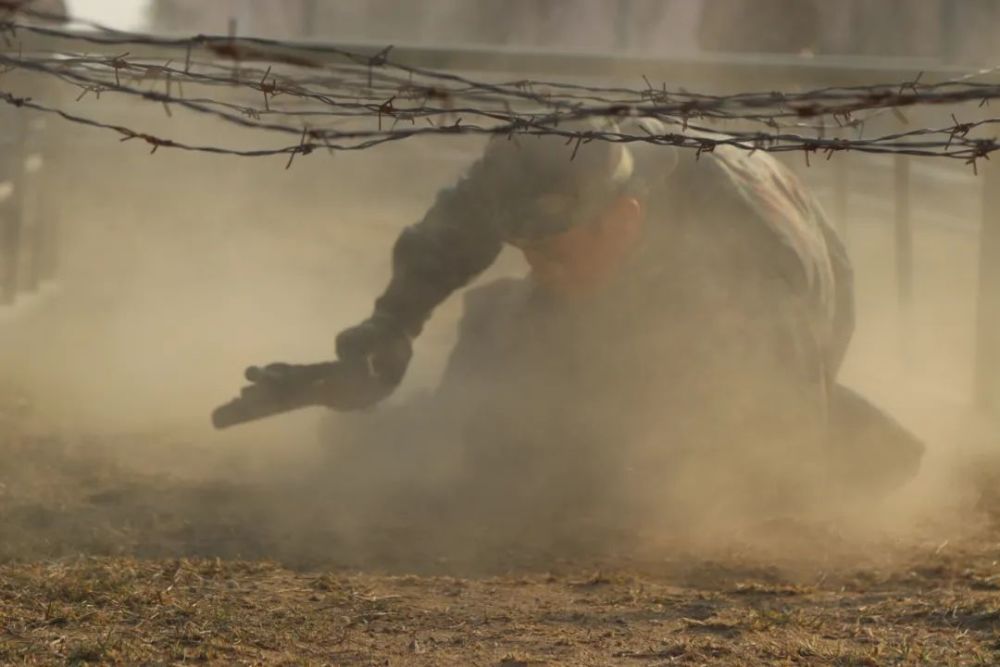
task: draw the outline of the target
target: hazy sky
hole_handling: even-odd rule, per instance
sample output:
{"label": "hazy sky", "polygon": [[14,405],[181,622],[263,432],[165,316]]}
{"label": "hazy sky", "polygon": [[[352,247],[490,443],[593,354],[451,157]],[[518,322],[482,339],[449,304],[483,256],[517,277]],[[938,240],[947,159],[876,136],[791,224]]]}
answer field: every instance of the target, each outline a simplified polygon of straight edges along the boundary
{"label": "hazy sky", "polygon": [[67,0],[69,11],[73,16],[97,21],[119,29],[138,28],[149,0]]}

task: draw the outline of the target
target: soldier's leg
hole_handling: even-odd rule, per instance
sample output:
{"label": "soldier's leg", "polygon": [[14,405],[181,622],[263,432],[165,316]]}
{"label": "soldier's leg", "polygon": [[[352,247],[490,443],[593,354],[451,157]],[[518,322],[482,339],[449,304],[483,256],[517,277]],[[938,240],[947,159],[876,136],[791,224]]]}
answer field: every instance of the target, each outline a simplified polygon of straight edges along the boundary
{"label": "soldier's leg", "polygon": [[895,420],[852,389],[835,383],[830,389],[830,453],[833,474],[839,485],[849,491],[866,494],[879,495],[892,491],[911,479],[918,471],[925,448],[925,444]]}

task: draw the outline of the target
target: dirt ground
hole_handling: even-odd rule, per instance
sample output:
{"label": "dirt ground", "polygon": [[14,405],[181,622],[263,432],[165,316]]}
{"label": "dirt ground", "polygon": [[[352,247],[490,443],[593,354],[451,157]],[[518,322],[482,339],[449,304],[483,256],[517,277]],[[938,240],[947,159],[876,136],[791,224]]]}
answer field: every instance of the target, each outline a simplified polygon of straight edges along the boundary
{"label": "dirt ground", "polygon": [[[294,168],[164,155],[133,162],[97,143],[83,151],[88,167],[65,166],[75,185],[60,199],[65,225],[64,300],[83,313],[20,334],[4,346],[3,373],[25,366],[68,420],[64,428],[33,419],[34,396],[0,387],[0,664],[575,665],[951,665],[1000,664],[1000,504],[983,495],[1000,476],[980,475],[971,505],[857,537],[840,525],[762,525],[707,547],[667,538],[646,551],[620,547],[606,536],[580,536],[601,543],[601,550],[518,549],[458,559],[435,532],[420,533],[404,520],[352,541],[330,530],[323,466],[308,464],[317,435],[290,421],[260,426],[260,448],[241,441],[207,442],[207,407],[234,391],[238,372],[250,361],[322,359],[330,353],[332,332],[364,315],[385,279],[387,248],[401,226],[416,218],[461,161],[443,156],[434,170],[414,167],[404,153],[383,153],[377,161],[297,161]],[[975,236],[943,225],[922,227],[914,243],[919,269],[909,324],[896,312],[888,199],[891,170],[852,173],[853,208],[872,212],[853,221],[847,238],[859,270],[860,328],[846,370],[847,378],[926,433],[951,429],[935,411],[899,398],[901,387],[958,403],[953,388],[971,386],[971,328],[975,310]],[[934,173],[914,210],[920,218],[978,220],[977,199],[939,196],[951,182]],[[411,375],[433,385],[430,348],[448,348],[459,309],[454,303],[435,316]],[[156,429],[196,413],[197,429],[181,434]],[[380,174],[398,159],[390,178],[403,193],[384,194]],[[909,355],[907,376],[887,351],[900,347]],[[107,181],[118,184],[115,197],[105,197]]]}
{"label": "dirt ground", "polygon": [[[738,536],[714,552],[663,549],[576,557],[562,553],[503,554],[479,569],[440,558],[350,560],[321,529],[279,521],[275,501],[288,487],[263,488],[254,482],[148,473],[117,455],[114,437],[68,439],[31,426],[26,402],[16,396],[5,401],[0,455],[0,664],[277,664],[664,665],[668,664],[945,665],[998,664],[1000,657],[1000,536],[987,503],[975,525],[908,536],[847,540],[834,529],[770,526],[774,538],[766,549],[742,545]],[[382,538],[399,549],[421,544],[412,534],[387,532]],[[166,446],[147,439],[150,457]]]}
{"label": "dirt ground", "polygon": [[732,665],[774,664],[843,665],[923,664],[937,665],[996,664],[1000,648],[995,632],[1000,618],[994,573],[995,547],[979,546],[946,554],[929,553],[894,572],[860,571],[852,576],[808,584],[790,582],[776,573],[709,564],[682,574],[626,567],[588,573],[570,568],[552,573],[531,572],[486,578],[391,576],[353,572],[296,573],[272,563],[194,559],[151,560],[126,557],[86,557],[3,566],[0,587],[4,628],[0,654],[5,664],[464,664],[487,665],[571,664],[709,664]]}

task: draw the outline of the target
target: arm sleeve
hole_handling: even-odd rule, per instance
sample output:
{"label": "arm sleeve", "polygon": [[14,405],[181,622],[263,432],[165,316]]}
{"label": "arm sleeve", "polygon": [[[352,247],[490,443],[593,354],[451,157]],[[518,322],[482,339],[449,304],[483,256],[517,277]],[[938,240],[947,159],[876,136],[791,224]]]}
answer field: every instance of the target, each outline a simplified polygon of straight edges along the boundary
{"label": "arm sleeve", "polygon": [[395,243],[392,254],[392,277],[387,288],[375,302],[375,315],[392,317],[411,336],[417,336],[435,308],[453,292],[464,286],[492,264],[502,249],[502,238],[495,220],[498,203],[482,159],[473,165],[468,174],[455,185],[440,192],[433,205],[420,222],[405,229]]}

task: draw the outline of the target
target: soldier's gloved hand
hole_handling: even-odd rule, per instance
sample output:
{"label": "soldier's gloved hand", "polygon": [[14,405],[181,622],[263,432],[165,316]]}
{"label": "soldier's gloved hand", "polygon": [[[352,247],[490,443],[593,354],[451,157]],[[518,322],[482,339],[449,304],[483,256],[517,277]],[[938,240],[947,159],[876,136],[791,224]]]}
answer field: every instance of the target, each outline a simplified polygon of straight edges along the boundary
{"label": "soldier's gloved hand", "polygon": [[346,363],[365,364],[372,375],[387,387],[395,387],[401,382],[412,356],[412,348],[411,339],[402,326],[391,316],[377,314],[360,324],[342,331],[336,338],[336,348],[339,359]]}

